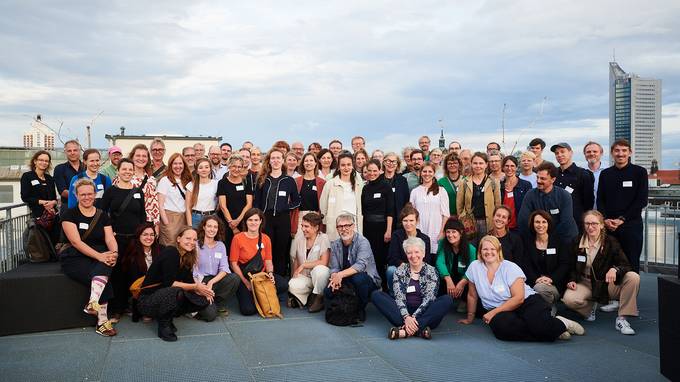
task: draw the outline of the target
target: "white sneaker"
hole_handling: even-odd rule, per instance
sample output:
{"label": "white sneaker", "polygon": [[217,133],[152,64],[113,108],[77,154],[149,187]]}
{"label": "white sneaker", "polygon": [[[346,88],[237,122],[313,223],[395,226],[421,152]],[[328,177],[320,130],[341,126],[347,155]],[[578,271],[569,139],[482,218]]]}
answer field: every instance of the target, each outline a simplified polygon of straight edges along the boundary
{"label": "white sneaker", "polygon": [[588,317],[585,318],[586,321],[591,322],[595,321],[596,319],[597,304],[594,304]]}
{"label": "white sneaker", "polygon": [[556,318],[563,322],[566,328],[568,333],[572,335],[584,335],[585,333],[585,329],[578,323],[574,321],[558,315],[558,316],[554,317]]}
{"label": "white sneaker", "polygon": [[558,339],[563,340],[569,340],[571,339],[571,335],[568,331],[564,331],[558,338]]}
{"label": "white sneaker", "polygon": [[625,317],[617,317],[615,326],[618,331],[625,335],[634,335],[636,331],[634,331]]}
{"label": "white sneaker", "polygon": [[613,312],[618,310],[619,306],[619,301],[615,300],[611,300],[610,299],[609,304],[601,306],[600,309],[601,311],[606,312]]}

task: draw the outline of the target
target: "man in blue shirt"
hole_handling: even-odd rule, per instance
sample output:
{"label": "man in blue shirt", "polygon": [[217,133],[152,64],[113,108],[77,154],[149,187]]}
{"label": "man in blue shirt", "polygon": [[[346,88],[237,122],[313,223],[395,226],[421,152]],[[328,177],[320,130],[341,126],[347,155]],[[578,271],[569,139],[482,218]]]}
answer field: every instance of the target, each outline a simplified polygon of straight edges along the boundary
{"label": "man in blue shirt", "polygon": [[54,179],[57,190],[61,197],[61,206],[60,213],[66,212],[69,194],[69,188],[72,178],[79,173],[85,170],[82,162],[80,161],[81,147],[78,141],[74,140],[71,140],[64,143],[64,151],[68,160],[64,163],[57,165],[54,170]]}

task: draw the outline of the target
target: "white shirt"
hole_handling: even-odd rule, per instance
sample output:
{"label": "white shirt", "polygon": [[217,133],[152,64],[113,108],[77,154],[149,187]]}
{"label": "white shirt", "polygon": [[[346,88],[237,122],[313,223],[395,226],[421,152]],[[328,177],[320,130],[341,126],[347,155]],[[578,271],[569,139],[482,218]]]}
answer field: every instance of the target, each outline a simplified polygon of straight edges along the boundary
{"label": "white shirt", "polygon": [[356,218],[357,212],[356,195],[354,191],[350,182],[341,182],[343,190],[342,201],[342,211],[354,215]]}
{"label": "white shirt", "polygon": [[[198,197],[196,205],[192,209],[204,212],[207,211],[215,211],[217,204],[217,198],[216,196],[218,181],[214,179],[210,179],[209,183],[200,184]],[[193,182],[190,182],[186,187],[188,191],[193,191]]]}
{"label": "white shirt", "polygon": [[521,179],[528,181],[532,186],[532,188],[536,188],[537,186],[537,174],[532,172],[530,175],[524,175],[520,173],[518,177]]}
{"label": "white shirt", "polygon": [[601,171],[608,167],[606,167],[601,162],[600,165],[598,169],[594,170],[590,169],[590,165],[586,168],[594,175],[594,190],[595,202],[593,208],[593,209],[597,209],[597,194],[599,183],[599,178]]}
{"label": "white shirt", "polygon": [[438,247],[438,238],[442,228],[443,217],[450,217],[448,195],[446,191],[443,187],[439,186],[439,191],[436,196],[428,192],[426,187],[420,185],[411,191],[410,197],[410,201],[419,213],[419,219],[417,227],[430,238],[431,253],[437,253]]}
{"label": "white shirt", "polygon": [[[184,213],[186,209],[185,200],[179,191],[178,187],[182,187],[179,179],[176,180],[178,186],[173,186],[167,177],[163,177],[159,182],[157,188],[157,192],[164,195],[165,199],[163,207],[166,210],[180,213]],[[186,189],[184,188],[181,190],[186,194]]]}
{"label": "white shirt", "polygon": [[[526,281],[526,276],[518,265],[508,260],[503,260],[496,272],[493,280],[491,284],[488,282],[486,265],[479,260],[475,260],[470,265],[467,270],[465,275],[468,280],[473,283],[485,309],[490,310],[499,306],[511,298],[510,287],[519,277]],[[524,287],[524,299],[536,293],[532,288],[525,284]]]}

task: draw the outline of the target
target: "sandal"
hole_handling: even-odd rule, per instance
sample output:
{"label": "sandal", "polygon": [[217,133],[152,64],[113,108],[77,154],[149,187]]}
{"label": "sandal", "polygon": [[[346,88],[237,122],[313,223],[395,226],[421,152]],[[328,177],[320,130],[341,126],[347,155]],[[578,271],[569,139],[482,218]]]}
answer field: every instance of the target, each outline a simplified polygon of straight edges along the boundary
{"label": "sandal", "polygon": [[429,326],[424,327],[420,333],[421,338],[428,340],[430,340],[432,337],[431,330]]}
{"label": "sandal", "polygon": [[83,310],[86,314],[97,316],[99,311],[101,307],[98,302],[93,300],[93,301],[88,302],[88,303]]}
{"label": "sandal", "polygon": [[[405,338],[408,336],[404,327],[400,327],[391,327],[388,333],[388,339],[393,340]],[[403,330],[403,334],[402,336],[402,332]]]}
{"label": "sandal", "polygon": [[96,332],[98,334],[106,337],[110,337],[114,336],[118,333],[117,332],[113,327],[111,321],[107,321],[97,327]]}

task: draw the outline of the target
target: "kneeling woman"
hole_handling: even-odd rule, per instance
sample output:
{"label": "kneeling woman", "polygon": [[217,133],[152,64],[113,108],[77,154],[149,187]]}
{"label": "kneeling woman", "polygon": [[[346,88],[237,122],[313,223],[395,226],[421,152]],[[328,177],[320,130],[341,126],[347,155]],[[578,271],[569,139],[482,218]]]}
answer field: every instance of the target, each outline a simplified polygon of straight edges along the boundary
{"label": "kneeling woman", "polygon": [[264,214],[258,208],[252,208],[243,215],[247,231],[236,234],[232,241],[229,257],[229,261],[233,272],[240,277],[241,282],[236,293],[241,314],[246,315],[256,315],[257,310],[253,296],[251,283],[247,277],[248,273],[253,274],[266,271],[269,277],[276,287],[277,294],[285,293],[288,283],[285,278],[274,273],[274,266],[272,260],[272,245],[269,236],[262,232],[264,225]]}
{"label": "kneeling woman", "polygon": [[467,270],[466,275],[469,281],[469,290],[467,300],[467,318],[458,322],[464,324],[471,324],[474,318],[478,295],[481,300],[483,307],[488,311],[483,317],[483,321],[490,326],[497,339],[511,341],[553,341],[557,339],[569,339],[572,334],[582,335],[586,332],[580,324],[560,316],[551,317],[550,305],[525,283],[526,277],[519,266],[509,261],[504,261],[500,242],[494,236],[486,236],[480,240],[478,260],[473,261]]}
{"label": "kneeling woman", "polygon": [[177,341],[176,328],[173,323],[173,318],[183,314],[197,312],[207,307],[214,299],[214,291],[204,284],[195,282],[193,278],[192,271],[196,265],[198,256],[196,248],[197,234],[193,228],[186,226],[181,229],[176,240],[178,247],[165,247],[152,263],[148,270],[144,280],[137,305],[138,310],[142,315],[155,318],[158,323],[158,336],[165,341]]}
{"label": "kneeling woman", "polygon": [[408,264],[404,263],[398,267],[394,274],[393,284],[394,298],[382,291],[377,291],[372,294],[372,301],[379,311],[395,326],[389,330],[388,338],[395,339],[418,335],[426,339],[431,339],[431,330],[438,326],[453,304],[453,299],[448,295],[437,297],[439,286],[439,278],[435,268],[424,262],[426,248],[424,243],[419,237],[407,238],[403,243],[403,247],[408,259]]}
{"label": "kneeling woman", "polygon": [[320,214],[313,212],[309,212],[302,217],[301,227],[302,235],[297,235],[292,244],[290,252],[293,273],[288,285],[289,292],[292,296],[293,302],[305,306],[310,299],[309,310],[310,314],[324,309],[323,298],[323,292],[329,282],[330,274],[329,264],[330,252],[330,243],[326,234],[320,232],[322,221]]}
{"label": "kneeling woman", "polygon": [[115,336],[117,333],[107,315],[108,302],[113,296],[111,285],[107,282],[117,261],[118,250],[116,242],[108,215],[94,206],[96,192],[94,182],[88,178],[81,178],[76,181],[73,187],[77,200],[77,206],[66,211],[62,217],[62,229],[69,242],[66,250],[62,250],[60,255],[63,272],[69,277],[83,284],[90,286],[90,294],[89,301],[84,310],[86,313],[97,316],[97,333],[103,336]]}

